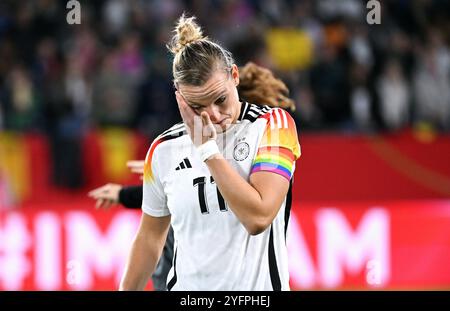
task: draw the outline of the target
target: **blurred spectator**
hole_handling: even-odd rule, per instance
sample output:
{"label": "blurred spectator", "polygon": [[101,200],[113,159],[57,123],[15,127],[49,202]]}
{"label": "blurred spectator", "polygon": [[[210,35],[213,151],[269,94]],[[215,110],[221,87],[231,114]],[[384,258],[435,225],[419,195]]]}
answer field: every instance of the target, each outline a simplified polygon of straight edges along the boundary
{"label": "blurred spectator", "polygon": [[293,116],[300,126],[302,130],[315,129],[320,128],[320,112],[314,104],[313,92],[308,86],[304,85],[298,87],[297,93],[293,96],[295,101],[297,110],[292,113]]}
{"label": "blurred spectator", "polygon": [[99,57],[99,46],[102,42],[99,42],[95,32],[86,25],[82,24],[84,25],[80,25],[81,29],[75,33],[73,37],[68,37],[64,43],[64,51],[66,56],[69,57],[66,61],[72,61],[76,62],[71,66],[77,66],[77,69],[80,74],[86,77],[93,74],[97,74],[97,61]]}
{"label": "blurred spectator", "polygon": [[138,106],[137,121],[137,125],[140,131],[148,137],[154,137],[160,134],[162,129],[168,128],[177,122],[181,121],[178,111],[172,108],[177,105],[173,95],[174,89],[170,75],[170,68],[168,60],[164,54],[155,55],[151,69],[146,78],[141,84],[138,89],[138,98],[137,102]]}
{"label": "blurred spectator", "polygon": [[363,16],[364,10],[364,2],[356,0],[342,0],[338,1],[330,0],[317,0],[318,11],[321,17],[327,19],[331,19],[337,17],[343,17],[355,19],[362,19],[364,15]]}
{"label": "blurred spectator", "polygon": [[378,82],[377,89],[380,100],[381,115],[385,126],[389,129],[393,130],[398,129],[406,125],[409,120],[410,106],[409,108],[410,95],[410,91],[408,83],[405,78],[400,63],[396,60],[389,60],[386,65],[383,72]]}
{"label": "blurred spectator", "polygon": [[313,56],[313,42],[308,33],[299,29],[285,28],[273,28],[268,30],[266,38],[268,50],[270,54],[271,58],[277,69],[284,71],[301,70],[307,68],[312,64]]}
{"label": "blurred spectator", "polygon": [[[167,53],[164,49],[168,34],[167,28],[182,11],[196,15],[210,31],[210,35],[217,38],[234,53],[239,65],[248,61],[253,61],[275,70],[286,81],[294,97],[302,98],[297,114],[304,122],[314,124],[313,128],[348,128],[349,121],[353,119],[356,131],[373,127],[375,120],[393,128],[393,124],[411,125],[409,115],[411,109],[415,120],[428,121],[443,129],[447,128],[448,61],[449,19],[444,16],[450,5],[443,1],[387,1],[382,3],[382,25],[368,25],[365,19],[367,8],[360,0],[279,1],[231,0],[148,0],[102,0],[82,3],[82,25],[69,26],[62,17],[66,11],[64,1],[40,0],[17,3],[8,0],[0,4],[0,104],[4,127],[11,128],[12,122],[17,129],[17,107],[21,113],[21,130],[45,129],[58,131],[67,128],[67,121],[59,122],[71,115],[72,124],[83,130],[88,126],[125,126],[138,128],[147,134],[159,132],[177,115],[176,106],[165,106],[173,100]],[[396,122],[386,119],[386,95],[392,85],[380,82],[392,77],[397,69],[402,72],[403,83],[413,82],[415,97],[403,93],[405,98],[417,98],[412,108],[398,110]],[[426,37],[429,41],[421,53],[414,53],[414,46]],[[400,68],[389,70],[383,69],[390,59],[398,59]],[[433,35],[436,31],[429,32],[431,26],[443,33],[440,39]],[[9,97],[19,89],[25,91],[18,97]],[[427,92],[434,101],[425,102]],[[16,116],[11,120],[12,106]],[[22,73],[14,74],[20,66]]]}
{"label": "blurred spectator", "polygon": [[448,47],[444,45],[440,34],[434,31],[430,31],[430,43],[423,48],[419,53],[418,65],[414,74],[414,87],[416,102],[415,113],[416,121],[421,121],[429,123],[440,129],[450,130],[450,55]]}
{"label": "blurred spectator", "polygon": [[369,63],[360,59],[360,62],[356,61],[353,65],[351,75],[351,95],[350,101],[352,116],[353,121],[357,129],[364,130],[369,130],[373,128],[372,107],[373,104],[368,87],[368,81]]}
{"label": "blurred spectator", "polygon": [[120,44],[120,51],[118,54],[118,66],[121,73],[131,82],[134,87],[139,84],[144,74],[145,70],[145,65],[144,60],[141,53],[141,44],[139,35],[136,33],[130,33],[123,37]]}
{"label": "blurred spectator", "polygon": [[324,25],[319,21],[315,15],[313,1],[311,0],[307,0],[303,1],[294,1],[294,7],[292,10],[294,25],[296,25],[305,31],[312,40],[313,44],[314,51],[318,51],[324,39]]}
{"label": "blurred spectator", "polygon": [[27,2],[23,4],[21,9],[11,13],[9,17],[12,19],[10,25],[6,29],[10,31],[11,36],[10,37],[13,45],[16,49],[15,53],[18,53],[14,55],[24,63],[28,65],[32,62],[33,55],[33,51],[35,47],[36,42],[38,38],[35,33],[36,29],[34,27],[34,16],[32,4],[31,2]]}
{"label": "blurred spectator", "polygon": [[66,65],[64,86],[65,90],[65,95],[73,106],[73,112],[74,116],[78,117],[80,122],[84,123],[88,120],[91,110],[91,96],[92,92],[91,85],[87,79],[87,75],[83,73],[82,59],[72,54],[68,55]]}
{"label": "blurred spectator", "polygon": [[106,0],[103,8],[104,26],[105,32],[109,35],[113,36],[117,36],[124,32],[127,28],[128,19],[130,11],[130,1],[124,0]]}
{"label": "blurred spectator", "polygon": [[320,110],[323,122],[329,126],[334,128],[342,126],[350,119],[349,98],[349,94],[348,75],[344,61],[340,58],[336,47],[329,45],[325,45],[322,50],[322,59],[315,65],[311,68],[311,88],[314,94],[314,100],[315,104]]}
{"label": "blurred spectator", "polygon": [[[395,58],[398,62],[401,67],[400,69],[406,74],[404,75],[411,77],[414,69],[414,62],[415,64],[414,56],[411,39],[403,31],[396,29],[390,34],[389,43],[389,48],[386,53],[386,58]],[[379,66],[383,69],[384,69],[384,66]]]}
{"label": "blurred spectator", "polygon": [[2,102],[4,102],[5,116],[5,125],[6,129],[22,131],[35,129],[38,111],[38,97],[36,93],[36,89],[33,84],[28,71],[22,65],[15,65],[9,73],[6,80]]}
{"label": "blurred spectator", "polygon": [[260,1],[259,8],[262,14],[270,23],[275,24],[281,23],[283,19],[284,19],[288,16],[283,13],[286,13],[289,9],[287,5],[286,1],[268,0],[262,0],[264,1]]}
{"label": "blurred spectator", "polygon": [[112,50],[107,52],[103,60],[102,65],[94,82],[93,95],[94,120],[99,124],[103,126],[130,126],[134,116],[135,110],[135,102],[133,97],[132,82],[121,74],[119,67],[119,55],[117,50]]}
{"label": "blurred spectator", "polygon": [[368,32],[366,28],[359,25],[356,25],[349,43],[349,49],[353,60],[357,63],[369,68],[370,69],[373,65],[374,62],[372,49],[369,41]]}

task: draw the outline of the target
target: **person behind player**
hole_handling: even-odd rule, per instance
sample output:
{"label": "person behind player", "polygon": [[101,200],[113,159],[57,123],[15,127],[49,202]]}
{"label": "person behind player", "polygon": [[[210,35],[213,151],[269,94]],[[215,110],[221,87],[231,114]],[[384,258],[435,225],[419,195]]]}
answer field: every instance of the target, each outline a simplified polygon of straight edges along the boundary
{"label": "person behind player", "polygon": [[290,208],[292,177],[300,150],[295,123],[287,112],[279,108],[271,108],[240,101],[238,96],[239,72],[230,53],[204,36],[192,17],[187,19],[184,15],[179,19],[174,38],[169,46],[174,55],[173,70],[176,97],[183,122],[174,126],[157,137],[150,147],[145,160],[143,191],[142,217],[120,285],[120,290],[139,290],[144,288],[161,253],[170,223],[173,227],[175,239],[173,266],[169,274],[168,290],[289,290],[289,280],[285,237]]}
{"label": "person behind player", "polygon": [[[113,183],[109,183],[89,191],[88,196],[96,200],[96,205],[94,206],[98,209],[109,209],[113,205],[120,204],[127,208],[133,209],[137,208],[141,208],[142,202],[142,185],[126,186]],[[132,160],[125,163],[131,172],[140,175],[142,181],[143,175],[144,161],[140,160]]]}

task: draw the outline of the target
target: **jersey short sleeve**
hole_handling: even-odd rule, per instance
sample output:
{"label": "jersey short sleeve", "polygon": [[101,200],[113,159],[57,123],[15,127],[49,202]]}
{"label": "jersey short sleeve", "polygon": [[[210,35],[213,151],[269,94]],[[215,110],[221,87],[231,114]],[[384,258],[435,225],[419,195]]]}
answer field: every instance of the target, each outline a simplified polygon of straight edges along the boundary
{"label": "jersey short sleeve", "polygon": [[152,144],[146,156],[144,167],[143,194],[143,198],[142,209],[144,213],[156,217],[162,217],[170,214],[169,210],[167,207],[167,202],[160,176],[161,174],[158,163],[158,146],[163,140],[157,138]]}
{"label": "jersey short sleeve", "polygon": [[285,177],[288,181],[291,179],[295,166],[295,162],[300,156],[301,152],[295,123],[291,116],[285,111],[279,108],[275,108],[260,117],[266,120],[266,125],[253,162],[250,174],[261,171],[266,171],[275,173]]}

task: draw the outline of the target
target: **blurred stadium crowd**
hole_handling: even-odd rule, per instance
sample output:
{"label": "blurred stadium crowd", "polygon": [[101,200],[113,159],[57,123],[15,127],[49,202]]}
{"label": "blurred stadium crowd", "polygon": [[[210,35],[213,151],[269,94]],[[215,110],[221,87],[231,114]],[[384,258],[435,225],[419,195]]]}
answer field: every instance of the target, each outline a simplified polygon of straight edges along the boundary
{"label": "blurred stadium crowd", "polygon": [[196,15],[208,34],[222,43],[233,52],[239,66],[250,60],[274,70],[288,85],[297,104],[295,115],[302,130],[334,129],[355,131],[392,130],[424,122],[440,130],[450,129],[450,60],[449,45],[450,33],[450,2],[441,0],[381,1],[381,25],[369,25],[366,20],[367,1],[353,0],[284,0],[170,0],[111,0],[81,1],[82,25],[68,25],[66,18],[66,1],[47,0],[0,2],[0,129],[20,131],[41,131],[50,135],[78,137],[87,129],[114,125],[134,128],[151,137],[178,119],[171,81],[170,57],[164,45],[170,37],[174,21],[183,11]]}
{"label": "blurred stadium crowd", "polygon": [[131,128],[151,139],[179,119],[171,81],[171,60],[165,45],[169,40],[174,22],[183,11],[196,15],[208,34],[232,51],[239,66],[250,60],[272,69],[287,83],[297,107],[294,115],[301,130],[332,130],[358,132],[394,131],[406,127],[422,124],[444,132],[450,129],[450,33],[450,2],[435,0],[382,1],[380,25],[367,24],[367,1],[351,0],[287,1],[269,0],[150,0],[111,0],[81,1],[81,25],[68,25],[66,1],[48,0],[0,2],[0,130],[24,133],[38,133],[46,135],[51,143],[55,174],[69,174],[72,186],[77,187],[83,136],[87,131],[111,127]]}

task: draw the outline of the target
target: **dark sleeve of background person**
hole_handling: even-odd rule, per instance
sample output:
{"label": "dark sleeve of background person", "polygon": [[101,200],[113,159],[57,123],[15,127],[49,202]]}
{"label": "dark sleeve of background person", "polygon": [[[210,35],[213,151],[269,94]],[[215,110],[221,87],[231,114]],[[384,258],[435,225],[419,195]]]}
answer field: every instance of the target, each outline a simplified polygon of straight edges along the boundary
{"label": "dark sleeve of background person", "polygon": [[143,195],[142,185],[138,185],[140,186],[125,186],[120,190],[119,195],[119,203],[126,207],[126,208],[130,208],[134,209],[141,208]]}

